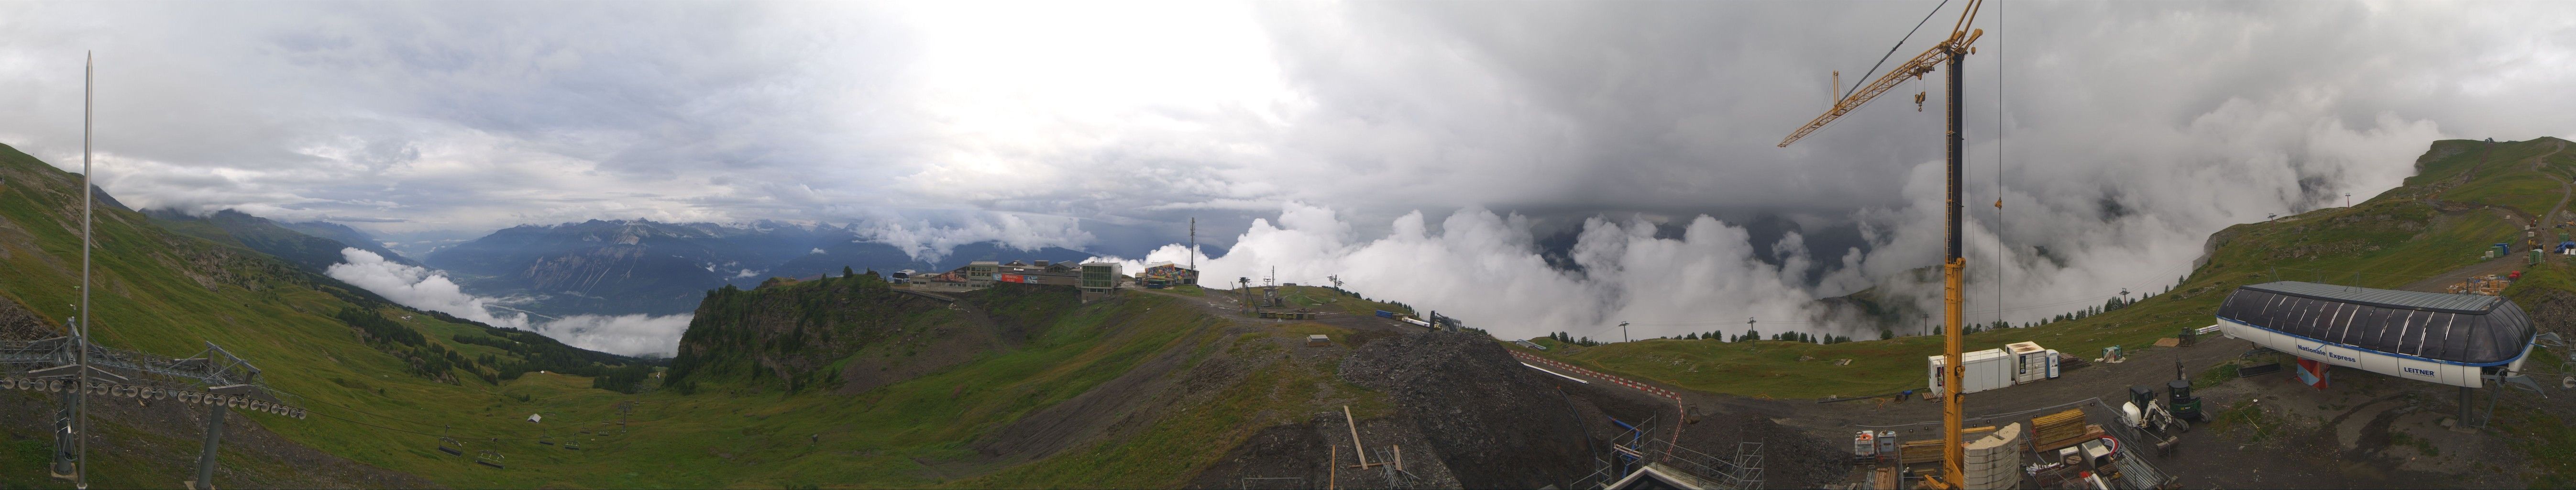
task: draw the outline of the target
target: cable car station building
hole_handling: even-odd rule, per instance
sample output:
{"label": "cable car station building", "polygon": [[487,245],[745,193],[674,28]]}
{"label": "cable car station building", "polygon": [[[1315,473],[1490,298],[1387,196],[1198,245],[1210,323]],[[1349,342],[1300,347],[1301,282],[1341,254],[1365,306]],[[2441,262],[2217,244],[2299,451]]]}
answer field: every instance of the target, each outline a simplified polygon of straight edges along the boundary
{"label": "cable car station building", "polygon": [[2434,293],[2363,288],[2290,281],[2241,286],[2226,299],[2216,312],[2220,327],[2228,335],[2317,362],[2366,370],[2401,378],[2472,388],[2482,387],[2491,375],[2499,378],[2517,371],[2535,345],[2536,331],[2528,315],[2513,302],[2497,296]]}

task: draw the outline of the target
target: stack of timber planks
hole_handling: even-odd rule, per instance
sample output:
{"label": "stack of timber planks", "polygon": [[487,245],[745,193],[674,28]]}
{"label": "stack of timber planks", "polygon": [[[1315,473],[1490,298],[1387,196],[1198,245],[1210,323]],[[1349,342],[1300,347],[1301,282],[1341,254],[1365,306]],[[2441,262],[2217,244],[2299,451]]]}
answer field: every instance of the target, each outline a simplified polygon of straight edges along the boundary
{"label": "stack of timber planks", "polygon": [[2079,407],[2032,419],[2035,433],[2033,450],[2038,451],[2049,451],[2081,443],[2101,436],[2103,432],[2099,425],[2086,424],[2084,412]]}

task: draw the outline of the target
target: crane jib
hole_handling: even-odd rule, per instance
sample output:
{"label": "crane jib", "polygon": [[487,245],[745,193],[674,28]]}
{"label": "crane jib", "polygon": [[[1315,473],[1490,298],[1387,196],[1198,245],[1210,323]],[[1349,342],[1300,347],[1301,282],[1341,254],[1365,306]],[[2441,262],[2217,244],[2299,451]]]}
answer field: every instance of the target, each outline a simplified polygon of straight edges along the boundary
{"label": "crane jib", "polygon": [[1964,53],[1982,34],[1982,28],[1956,37],[1932,48],[1887,73],[1864,88],[1851,94],[1838,102],[1828,111],[1801,127],[1779,143],[1776,147],[1787,147],[1792,143],[1823,127],[1883,94],[1899,86],[1908,78],[1918,78],[1935,70],[1937,66],[1950,60],[1954,52]]}

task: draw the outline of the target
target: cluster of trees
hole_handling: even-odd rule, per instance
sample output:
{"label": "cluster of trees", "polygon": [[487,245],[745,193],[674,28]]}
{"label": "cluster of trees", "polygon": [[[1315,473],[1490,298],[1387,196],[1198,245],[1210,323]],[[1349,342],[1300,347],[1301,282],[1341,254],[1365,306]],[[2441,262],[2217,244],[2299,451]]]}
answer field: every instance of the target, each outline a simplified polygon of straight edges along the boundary
{"label": "cluster of trees", "polygon": [[449,370],[461,365],[472,371],[476,370],[475,363],[440,344],[427,343],[425,337],[412,329],[388,319],[373,311],[352,306],[343,308],[334,314],[334,318],[357,330],[365,343],[381,351],[407,360],[414,375],[450,383],[456,382]]}
{"label": "cluster of trees", "polygon": [[[786,287],[745,290],[729,284],[709,291],[682,337],[678,351],[660,385],[683,394],[693,394],[701,381],[783,382],[788,392],[838,383],[837,371],[814,369],[866,346],[886,342],[901,342],[910,321],[926,321],[909,302],[920,299],[894,293],[891,284],[875,271],[860,272],[845,267],[843,277],[830,277]],[[1077,301],[1071,288],[999,285],[978,294],[986,302],[986,313],[1006,322],[1018,319],[1040,324],[1054,310],[1034,305]],[[901,355],[913,355],[908,347]]]}
{"label": "cluster of trees", "polygon": [[648,375],[653,366],[645,361],[571,347],[537,333],[518,330],[497,328],[432,311],[432,316],[456,322],[484,326],[488,335],[457,334],[448,339],[457,343],[495,347],[512,354],[515,358],[486,354],[471,357],[444,344],[431,342],[416,330],[386,317],[371,309],[353,306],[340,309],[333,317],[356,330],[368,345],[407,361],[414,375],[450,383],[458,382],[451,370],[462,370],[491,384],[515,379],[527,372],[548,371],[581,376],[600,376],[612,366],[622,366],[626,369],[643,369]]}
{"label": "cluster of trees", "polygon": [[[2106,300],[2104,304],[2096,306],[2090,306],[2077,311],[2060,314],[2044,320],[2033,322],[2025,322],[2022,327],[2035,327],[2063,321],[2078,320],[2118,310],[2156,296],[2154,293],[2147,293],[2134,300],[2114,297]],[[1983,329],[1971,328],[1965,331],[1972,334]],[[2003,328],[2010,325],[1999,325],[1991,328]]]}
{"label": "cluster of trees", "polygon": [[1576,338],[1565,332],[1555,332],[1550,334],[1550,338],[1555,340],[1561,343],[1588,347],[1599,345],[1599,342],[1594,341],[1588,337]]}
{"label": "cluster of trees", "polygon": [[608,368],[592,378],[592,388],[609,390],[629,394],[634,394],[644,390],[648,385],[648,381],[654,371],[654,366],[640,363],[634,363],[621,366]]}
{"label": "cluster of trees", "polygon": [[425,341],[424,336],[405,326],[383,317],[372,310],[355,307],[344,307],[334,314],[334,318],[360,331],[365,341],[371,344],[394,344],[414,346],[422,345]]}
{"label": "cluster of trees", "polygon": [[[1795,332],[1778,333],[1766,337],[1756,330],[1748,329],[1745,333],[1738,335],[1726,334],[1716,331],[1661,337],[1667,339],[1692,340],[1711,340],[1723,338],[1728,342],[1741,342],[1755,340],[1793,341],[1830,344],[1856,341],[1853,337],[1828,334],[1821,336]],[[2017,326],[2025,328],[2045,325],[2061,321],[2078,320],[2118,310],[2156,296],[2156,293],[2145,293],[2134,300],[2116,297],[2108,299],[2102,304],[2055,316],[2049,319],[2024,323]],[[2000,320],[1988,323],[1966,325],[1962,331],[1968,335],[1990,330],[2016,327],[2012,323]],[[1586,337],[1574,337],[1564,332],[1553,332],[1548,337],[1563,343],[1582,346],[1592,346],[1600,344]],[[1879,332],[1879,340],[1889,340],[1898,336],[1893,330],[1882,328]],[[1943,326],[1932,326],[1931,335],[1942,335]],[[1344,291],[1345,294],[1358,295]]]}
{"label": "cluster of trees", "polygon": [[647,362],[568,347],[536,333],[501,328],[488,336],[457,334],[449,339],[459,343],[489,346],[506,351],[517,358],[511,359],[489,354],[481,355],[475,360],[488,369],[479,370],[477,374],[492,383],[516,379],[528,372],[542,371],[582,376],[599,376],[613,365],[640,366],[651,368]]}

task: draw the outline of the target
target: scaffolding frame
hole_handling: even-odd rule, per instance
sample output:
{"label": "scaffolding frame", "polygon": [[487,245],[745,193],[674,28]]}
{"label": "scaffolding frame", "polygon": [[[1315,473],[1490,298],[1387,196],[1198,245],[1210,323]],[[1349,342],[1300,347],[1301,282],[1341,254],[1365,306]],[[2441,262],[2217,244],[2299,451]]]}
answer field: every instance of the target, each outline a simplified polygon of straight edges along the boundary
{"label": "scaffolding frame", "polygon": [[[1638,464],[1623,469],[1623,465],[1594,456],[1597,470],[1572,482],[1570,488],[1602,488],[1644,468],[1646,464],[1657,464],[1667,469],[1680,471],[1720,489],[1761,489],[1763,484],[1763,443],[1746,441],[1736,443],[1735,455],[1722,457],[1682,446],[1671,440],[1645,439],[1633,446],[1612,445],[1618,454],[1633,454]],[[1640,431],[1651,430],[1647,425],[1638,425]]]}

